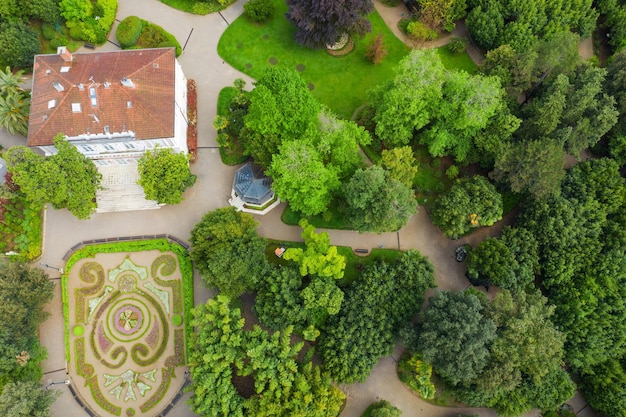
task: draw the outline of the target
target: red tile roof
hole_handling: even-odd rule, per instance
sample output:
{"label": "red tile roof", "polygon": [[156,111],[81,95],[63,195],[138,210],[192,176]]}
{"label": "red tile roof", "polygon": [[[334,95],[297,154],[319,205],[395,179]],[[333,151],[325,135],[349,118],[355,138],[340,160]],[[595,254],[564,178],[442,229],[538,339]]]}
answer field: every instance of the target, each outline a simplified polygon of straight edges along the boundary
{"label": "red tile roof", "polygon": [[[134,131],[137,139],[168,138],[174,136],[175,100],[175,50],[171,48],[91,53],[74,53],[72,62],[65,62],[60,55],[36,55],[34,64],[33,82],[28,139],[28,146],[51,145],[55,135],[60,132],[68,136],[76,136],[87,133],[103,133],[106,125],[110,132]],[[89,89],[94,87],[97,105],[93,106]],[[81,112],[72,112],[72,103],[80,103]],[[122,78],[132,81],[133,87],[122,86]],[[69,67],[69,71],[61,72],[62,67]],[[78,88],[81,83],[84,89]]]}

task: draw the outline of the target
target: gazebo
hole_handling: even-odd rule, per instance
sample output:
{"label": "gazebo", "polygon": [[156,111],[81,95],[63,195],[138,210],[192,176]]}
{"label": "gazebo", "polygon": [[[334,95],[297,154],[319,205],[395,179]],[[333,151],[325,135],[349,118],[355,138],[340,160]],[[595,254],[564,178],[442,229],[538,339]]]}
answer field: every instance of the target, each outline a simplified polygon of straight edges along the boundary
{"label": "gazebo", "polygon": [[265,214],[281,202],[271,188],[272,180],[264,175],[260,166],[252,163],[247,163],[236,171],[233,182],[231,194],[230,204],[238,209],[238,210],[254,214]]}

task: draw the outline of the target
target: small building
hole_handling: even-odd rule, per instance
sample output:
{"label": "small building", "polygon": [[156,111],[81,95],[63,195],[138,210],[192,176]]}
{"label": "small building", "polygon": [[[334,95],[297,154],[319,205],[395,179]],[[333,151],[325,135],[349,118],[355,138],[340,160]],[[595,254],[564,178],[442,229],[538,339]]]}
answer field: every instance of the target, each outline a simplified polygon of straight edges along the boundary
{"label": "small building", "polygon": [[122,211],[159,208],[158,202],[146,200],[142,187],[138,185],[137,161],[147,152],[158,146],[187,154],[187,81],[180,65],[175,59],[175,48],[139,49],[107,52],[71,53],[64,47],[60,47],[57,54],[35,55],[29,126],[27,144],[45,156],[57,153],[52,140],[59,132],[84,155],[93,161],[102,175],[101,189],[97,194],[97,212]]}
{"label": "small building", "polygon": [[247,163],[235,172],[229,203],[240,211],[249,213],[263,215],[281,203],[271,188],[272,180],[263,174],[261,167],[252,163]]}

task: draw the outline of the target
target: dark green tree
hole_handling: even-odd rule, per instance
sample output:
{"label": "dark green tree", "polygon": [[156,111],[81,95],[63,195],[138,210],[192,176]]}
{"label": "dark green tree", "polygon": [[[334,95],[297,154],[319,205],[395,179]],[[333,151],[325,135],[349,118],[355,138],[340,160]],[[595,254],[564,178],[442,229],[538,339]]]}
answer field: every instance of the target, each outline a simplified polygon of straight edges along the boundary
{"label": "dark green tree", "polygon": [[152,200],[165,204],[177,204],[183,201],[183,192],[194,184],[197,177],[190,172],[189,163],[189,156],[182,153],[177,153],[169,148],[158,148],[153,151],[146,152],[138,162],[138,170],[140,177],[137,183],[143,187],[147,199]]}
{"label": "dark green tree", "polygon": [[0,67],[4,68],[6,66],[28,68],[32,66],[34,57],[40,50],[40,44],[37,32],[25,24],[20,20],[11,19],[0,23],[0,50],[3,51],[0,57]]}
{"label": "dark green tree", "polygon": [[220,292],[231,297],[238,297],[243,293],[254,288],[262,275],[266,273],[267,263],[265,256],[265,239],[258,236],[256,229],[257,223],[251,215],[236,211],[234,207],[227,207],[208,212],[199,223],[195,225],[192,231],[190,240],[192,247],[190,254],[195,266],[200,272],[207,285],[219,288]]}
{"label": "dark green tree", "polygon": [[622,362],[612,359],[588,369],[586,373],[582,375],[581,389],[584,394],[585,398],[593,408],[607,416],[626,417],[626,373],[622,357]]}
{"label": "dark green tree", "polygon": [[433,365],[436,372],[452,385],[464,384],[473,381],[487,365],[489,361],[489,349],[496,335],[496,326],[493,321],[485,316],[484,308],[477,295],[468,292],[462,293],[454,293],[447,291],[443,291],[430,298],[429,303],[423,314],[421,326],[418,336],[418,349],[425,361]]}
{"label": "dark green tree", "polygon": [[431,216],[433,223],[438,226],[448,238],[457,238],[475,228],[482,226],[490,226],[502,218],[503,213],[502,198],[495,188],[485,177],[475,176],[469,179],[458,180],[447,193],[442,194],[433,205]]}
{"label": "dark green tree", "polygon": [[308,322],[309,318],[307,313],[303,307],[304,303],[301,293],[303,283],[303,279],[296,267],[285,266],[280,268],[273,268],[265,275],[261,279],[258,286],[256,301],[254,307],[260,322],[264,325],[274,330],[284,329],[289,326],[293,326],[297,332],[302,332]]}
{"label": "dark green tree", "polygon": [[324,363],[324,367],[335,381],[348,383],[365,380],[380,357],[385,356],[390,352],[399,330],[410,322],[421,306],[426,289],[434,286],[433,266],[416,251],[408,251],[393,264],[379,263],[366,267],[361,278],[348,288],[339,314],[328,318],[319,346],[319,351]]}
{"label": "dark green tree", "polygon": [[343,186],[343,196],[346,203],[345,212],[354,229],[360,232],[375,232],[379,233],[398,230],[405,225],[415,213],[417,208],[417,203],[411,189],[393,178],[382,168],[378,166],[373,166],[369,168],[357,170],[349,182]]}

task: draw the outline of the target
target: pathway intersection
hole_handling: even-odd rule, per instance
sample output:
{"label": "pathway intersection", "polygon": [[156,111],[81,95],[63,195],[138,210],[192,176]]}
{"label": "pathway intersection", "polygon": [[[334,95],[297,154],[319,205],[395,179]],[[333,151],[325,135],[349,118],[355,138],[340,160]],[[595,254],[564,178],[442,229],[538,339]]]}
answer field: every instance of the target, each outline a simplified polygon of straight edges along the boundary
{"label": "pathway intersection", "polygon": [[[217,54],[217,43],[230,22],[234,21],[242,12],[245,0],[240,0],[219,14],[200,16],[185,13],[172,9],[156,0],[120,0],[117,17],[109,42],[98,50],[118,50],[114,34],[118,23],[127,16],[136,15],[160,25],[175,36],[186,47],[179,60],[188,79],[195,79],[198,85],[198,160],[192,164],[192,172],[198,176],[196,184],[184,194],[184,202],[175,206],[166,206],[159,210],[94,214],[90,220],[78,220],[66,210],[46,209],[43,256],[37,262],[59,267],[63,266],[63,258],[69,249],[81,241],[121,236],[130,236],[166,233],[187,241],[191,230],[207,211],[227,206],[233,175],[236,168],[222,165],[217,148],[216,133],[211,124],[216,109],[218,92],[224,87],[232,85],[235,79],[244,78],[250,86],[251,78],[227,65]],[[346,231],[328,230],[332,244],[370,249],[382,246],[404,250],[414,248],[429,258],[435,267],[435,278],[439,289],[463,290],[470,285],[464,276],[464,264],[457,263],[453,258],[454,248],[463,243],[476,244],[489,235],[496,235],[508,219],[456,242],[446,239],[430,221],[425,211],[421,208],[405,227],[396,233],[375,234]],[[403,349],[397,345],[392,355],[381,359],[366,382],[341,387],[349,398],[341,417],[358,417],[369,404],[380,399],[386,399],[402,410],[405,417],[455,417],[459,414],[477,414],[483,417],[497,416],[493,411],[485,409],[458,409],[437,407],[423,401],[408,391],[396,377],[395,362]],[[57,272],[50,268],[49,273],[56,284],[54,300],[46,307],[52,317],[40,327],[40,339],[50,354],[43,363],[45,384],[66,379],[65,346],[64,342],[61,291]],[[300,228],[282,224],[280,217],[283,207],[279,207],[266,216],[258,217],[260,235],[282,240],[300,240]],[[52,407],[53,414],[59,416],[83,417],[88,415],[71,396],[67,386],[59,385],[62,394]],[[406,11],[403,6],[390,8],[377,3],[376,7],[395,34],[397,22]],[[168,414],[168,417],[189,417],[194,415],[184,401],[191,395],[187,393]],[[196,273],[195,286],[195,304],[205,302],[211,295]],[[5,147],[25,144],[25,138],[9,135],[4,129],[0,133],[0,144]],[[582,399],[575,397],[575,401],[570,401],[576,411],[583,409],[579,416],[592,416]],[[529,417],[537,413],[527,413]]]}

